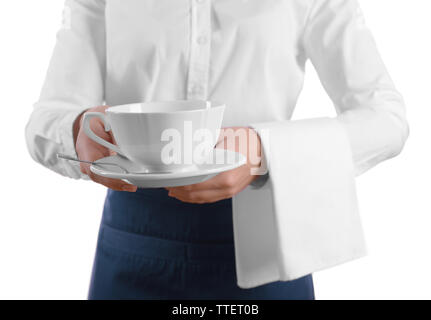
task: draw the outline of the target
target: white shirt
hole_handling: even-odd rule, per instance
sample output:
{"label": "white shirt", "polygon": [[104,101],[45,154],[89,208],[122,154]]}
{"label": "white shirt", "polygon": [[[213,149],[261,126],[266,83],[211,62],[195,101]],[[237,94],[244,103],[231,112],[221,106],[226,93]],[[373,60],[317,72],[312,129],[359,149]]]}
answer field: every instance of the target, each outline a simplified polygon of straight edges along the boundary
{"label": "white shirt", "polygon": [[[288,280],[363,255],[360,226],[356,213],[353,177],[400,152],[408,135],[403,99],[396,90],[381,60],[356,0],[66,0],[63,29],[58,32],[58,39],[43,89],[26,129],[28,149],[35,160],[58,173],[73,178],[84,178],[77,166],[55,158],[58,152],[76,156],[72,131],[73,123],[77,116],[87,108],[103,104],[114,105],[155,100],[197,99],[223,101],[227,106],[223,126],[253,126],[257,129],[265,128],[271,131],[271,141],[262,138],[264,151],[271,147],[271,154],[265,153],[269,166],[270,181],[261,188],[247,190],[234,199],[234,215],[238,281],[241,287],[250,287],[276,280]],[[338,115],[336,119],[311,119],[307,121],[290,121],[303,84],[305,64],[308,59],[313,63],[327,92],[333,101]],[[339,230],[346,231],[345,224],[339,224],[340,217],[355,230],[352,236],[342,232],[325,250],[318,249],[334,230],[329,228],[322,231],[324,221],[334,221]],[[321,190],[332,190],[335,201],[330,204],[321,203],[323,222],[312,225],[316,219],[310,214],[319,202],[316,198],[331,198],[330,192]],[[297,225],[298,232],[285,232],[286,223],[291,229],[299,215],[308,216],[306,222]],[[262,204],[261,211],[245,205],[251,198]],[[345,216],[326,217],[331,212],[349,211]],[[273,262],[270,267],[258,263],[267,252],[264,260]],[[258,241],[262,247],[245,246],[252,240]],[[265,222],[271,225],[259,234],[259,226]],[[332,244],[344,241],[347,245],[342,250]],[[296,235],[298,238],[283,238],[283,234]],[[290,192],[295,193],[296,201],[289,200]],[[285,221],[285,210],[293,219]],[[267,242],[270,233],[279,235]],[[334,202],[345,204],[335,209]],[[342,237],[356,238],[351,243]],[[304,193],[309,201],[302,201]],[[345,186],[346,194],[339,193]],[[269,253],[274,246],[277,250]]]}

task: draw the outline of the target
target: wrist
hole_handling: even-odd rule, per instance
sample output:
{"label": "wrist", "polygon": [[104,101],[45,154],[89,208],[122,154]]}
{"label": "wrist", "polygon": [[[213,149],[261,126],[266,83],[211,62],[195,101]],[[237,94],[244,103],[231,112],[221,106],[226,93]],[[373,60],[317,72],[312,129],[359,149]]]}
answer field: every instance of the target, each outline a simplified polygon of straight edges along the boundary
{"label": "wrist", "polygon": [[248,130],[249,130],[248,139],[248,158],[249,164],[251,169],[257,169],[261,167],[262,163],[262,150],[260,137],[258,133],[252,128],[249,127]]}
{"label": "wrist", "polygon": [[73,126],[73,132],[74,142],[74,146],[76,146],[77,139],[80,129],[82,125],[83,114],[88,110],[86,110],[80,114],[75,120]]}

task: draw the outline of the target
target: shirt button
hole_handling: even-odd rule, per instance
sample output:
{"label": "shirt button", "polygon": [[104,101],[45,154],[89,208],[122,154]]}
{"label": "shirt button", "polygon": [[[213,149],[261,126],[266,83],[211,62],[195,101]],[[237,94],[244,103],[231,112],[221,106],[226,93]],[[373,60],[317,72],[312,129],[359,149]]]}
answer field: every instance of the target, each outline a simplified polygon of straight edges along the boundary
{"label": "shirt button", "polygon": [[205,36],[200,36],[199,38],[198,36],[197,43],[201,45],[205,45],[207,42],[207,37]]}

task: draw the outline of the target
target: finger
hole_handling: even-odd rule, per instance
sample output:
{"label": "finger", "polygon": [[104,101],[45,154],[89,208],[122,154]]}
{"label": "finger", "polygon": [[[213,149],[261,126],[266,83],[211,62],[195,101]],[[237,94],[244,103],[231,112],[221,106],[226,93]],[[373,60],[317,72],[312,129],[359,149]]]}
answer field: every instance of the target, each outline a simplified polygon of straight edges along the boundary
{"label": "finger", "polygon": [[204,182],[196,184],[184,186],[175,187],[171,187],[165,188],[169,191],[171,191],[181,193],[187,193],[197,191],[219,189],[217,180],[215,181],[211,181],[217,178],[217,176],[215,177],[210,179]]}
{"label": "finger", "polygon": [[231,193],[227,190],[207,190],[203,191],[186,193],[179,193],[169,192],[169,196],[177,199],[183,202],[199,204],[212,203],[223,200],[228,199],[232,197]]}
{"label": "finger", "polygon": [[186,186],[167,188],[169,190],[175,190],[183,192],[188,192],[199,191],[220,189],[224,189],[235,186],[237,184],[240,171],[241,167],[236,169],[221,173],[212,178],[201,183]]}
{"label": "finger", "polygon": [[[109,150],[103,147],[100,148],[99,146],[95,146],[92,148],[88,148],[82,152],[78,152],[78,158],[81,160],[87,161],[94,162],[107,156],[109,156]],[[80,164],[81,172],[85,174],[90,175],[91,171],[90,169],[91,165],[92,164],[81,162]]]}
{"label": "finger", "polygon": [[[213,200],[205,197],[208,196],[218,198],[220,197],[223,198],[231,197],[240,191],[243,187],[247,185],[246,179],[241,179],[237,180],[235,184],[227,185],[223,187],[217,188],[203,188],[201,189],[194,186],[170,188],[168,188],[169,194],[174,197],[179,197],[183,199],[189,199],[193,200],[197,198],[200,200]],[[192,187],[192,189],[189,188]]]}
{"label": "finger", "polygon": [[244,177],[237,180],[235,184],[221,188],[214,189],[192,190],[186,187],[167,188],[169,191],[169,196],[173,197],[185,202],[200,203],[206,203],[218,201],[224,199],[231,198],[238,193],[248,186],[251,181],[249,177]]}
{"label": "finger", "polygon": [[103,185],[111,189],[118,191],[136,192],[137,191],[137,187],[118,179],[113,179],[100,176],[92,172],[89,164],[85,164],[81,163],[81,170],[84,174],[88,175],[91,180],[95,182]]}
{"label": "finger", "polygon": [[113,190],[120,191],[132,192],[136,192],[137,191],[137,187],[133,185],[127,183],[123,181],[118,179],[114,179],[103,177],[93,173],[94,172],[89,172],[88,174],[91,179],[95,182],[103,185]]}
{"label": "finger", "polygon": [[211,203],[231,198],[240,192],[248,186],[249,183],[246,178],[235,186],[230,188],[221,189],[205,190],[200,191],[184,192],[176,190],[170,190],[168,194],[170,196],[184,202],[201,204],[204,203]]}

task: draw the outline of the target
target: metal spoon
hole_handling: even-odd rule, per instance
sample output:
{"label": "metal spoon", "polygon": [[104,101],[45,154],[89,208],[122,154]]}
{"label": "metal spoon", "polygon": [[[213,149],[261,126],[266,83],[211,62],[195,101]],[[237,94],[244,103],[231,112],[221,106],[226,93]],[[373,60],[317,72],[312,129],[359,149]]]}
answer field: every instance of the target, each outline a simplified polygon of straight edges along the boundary
{"label": "metal spoon", "polygon": [[57,154],[57,158],[65,160],[72,161],[80,163],[84,163],[98,166],[103,165],[108,165],[115,166],[119,168],[125,172],[123,173],[130,174],[132,173],[137,174],[166,174],[173,173],[168,171],[164,172],[130,172],[126,169],[118,164],[113,163],[101,162],[100,161],[96,162],[82,160],[68,156],[69,155],[59,154],[61,153]]}
{"label": "metal spoon", "polygon": [[68,156],[69,155],[59,154],[61,153],[57,154],[57,158],[70,161],[81,163],[84,163],[94,165],[108,165],[115,166],[119,168],[124,171],[124,173],[128,174],[130,172],[118,164],[102,162],[94,162],[90,161],[82,160]]}

